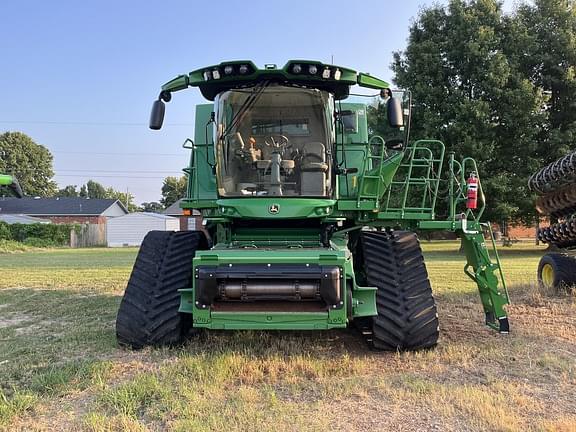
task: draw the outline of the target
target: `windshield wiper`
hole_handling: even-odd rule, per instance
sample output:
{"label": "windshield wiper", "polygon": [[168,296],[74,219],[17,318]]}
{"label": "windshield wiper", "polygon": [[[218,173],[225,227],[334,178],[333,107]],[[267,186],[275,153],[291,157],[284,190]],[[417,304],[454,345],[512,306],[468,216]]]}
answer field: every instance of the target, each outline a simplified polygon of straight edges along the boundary
{"label": "windshield wiper", "polygon": [[243,119],[248,111],[252,108],[259,98],[263,92],[265,88],[269,85],[269,81],[263,81],[263,82],[254,87],[254,91],[243,103],[240,107],[238,111],[234,116],[229,126],[225,130],[222,134],[220,139],[223,139],[229,135]]}

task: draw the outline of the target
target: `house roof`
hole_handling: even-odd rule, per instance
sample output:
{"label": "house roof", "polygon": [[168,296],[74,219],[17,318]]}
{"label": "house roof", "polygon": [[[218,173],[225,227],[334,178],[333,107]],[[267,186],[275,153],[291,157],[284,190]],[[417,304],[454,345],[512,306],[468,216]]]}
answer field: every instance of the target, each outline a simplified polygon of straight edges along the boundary
{"label": "house roof", "polygon": [[170,216],[162,214],[155,213],[149,212],[134,212],[136,213],[131,213],[124,216],[121,216],[114,219],[117,220],[124,218],[139,218],[146,217],[158,219],[167,220],[177,219],[177,218]]}
{"label": "house roof", "polygon": [[125,207],[120,201],[113,199],[97,199],[77,198],[64,197],[60,198],[24,198],[20,199],[14,198],[0,198],[0,214],[22,214],[32,216],[99,216],[112,206],[117,205],[126,213],[128,213]]}
{"label": "house roof", "polygon": [[[180,206],[182,199],[181,199],[170,205],[165,211],[164,209],[163,214],[173,216],[182,216],[183,214],[183,210]],[[200,215],[200,213],[198,210],[194,209],[192,212],[193,215]]]}
{"label": "house roof", "polygon": [[10,224],[33,224],[37,223],[46,224],[50,224],[51,222],[50,220],[32,217],[20,214],[0,214],[0,222],[4,222]]}

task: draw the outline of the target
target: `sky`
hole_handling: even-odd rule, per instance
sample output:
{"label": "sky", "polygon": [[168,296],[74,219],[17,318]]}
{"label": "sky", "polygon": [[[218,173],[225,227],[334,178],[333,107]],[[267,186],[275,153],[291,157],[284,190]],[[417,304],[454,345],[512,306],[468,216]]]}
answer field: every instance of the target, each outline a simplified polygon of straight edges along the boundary
{"label": "sky", "polygon": [[[167,107],[164,128],[158,132],[147,128],[151,104],[156,99],[161,85],[180,74],[228,60],[251,60],[258,66],[273,63],[281,67],[290,59],[312,59],[348,67],[391,81],[392,54],[405,48],[410,24],[420,9],[442,1],[404,1],[366,0],[354,3],[337,0],[247,1],[107,1],[42,1],[21,0],[0,2],[0,131],[22,131],[49,149],[54,157],[55,179],[60,187],[84,184],[90,179],[134,195],[137,204],[161,199],[162,179],[169,175],[178,176],[187,164],[189,153],[181,147],[185,139],[194,136],[194,106],[205,101],[196,88],[176,93]],[[513,8],[513,0],[506,0],[505,11]]]}

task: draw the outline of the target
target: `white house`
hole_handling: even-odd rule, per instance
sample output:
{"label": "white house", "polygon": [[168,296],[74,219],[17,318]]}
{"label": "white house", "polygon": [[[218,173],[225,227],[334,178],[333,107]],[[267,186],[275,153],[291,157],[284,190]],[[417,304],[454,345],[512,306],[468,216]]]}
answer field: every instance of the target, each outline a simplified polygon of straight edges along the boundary
{"label": "white house", "polygon": [[180,231],[180,223],[178,218],[168,216],[154,213],[132,213],[124,216],[109,219],[107,223],[107,243],[109,247],[140,246],[145,236],[148,232],[153,230],[168,231]]}

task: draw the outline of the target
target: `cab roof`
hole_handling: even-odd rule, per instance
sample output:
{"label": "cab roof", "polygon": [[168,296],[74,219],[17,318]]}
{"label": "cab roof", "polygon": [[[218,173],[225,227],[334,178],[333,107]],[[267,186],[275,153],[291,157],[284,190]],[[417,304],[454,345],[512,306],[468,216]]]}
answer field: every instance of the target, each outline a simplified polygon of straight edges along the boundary
{"label": "cab roof", "polygon": [[263,69],[259,69],[252,61],[225,61],[217,65],[208,66],[177,77],[163,85],[160,97],[166,101],[170,101],[170,93],[190,87],[198,87],[205,98],[211,101],[221,92],[233,89],[253,86],[264,81],[288,85],[299,86],[324,90],[334,94],[335,99],[343,99],[348,96],[350,87],[354,85],[375,89],[385,89],[390,87],[388,83],[367,73],[359,73],[352,69],[311,60],[290,60],[281,69],[273,64],[266,64]]}

